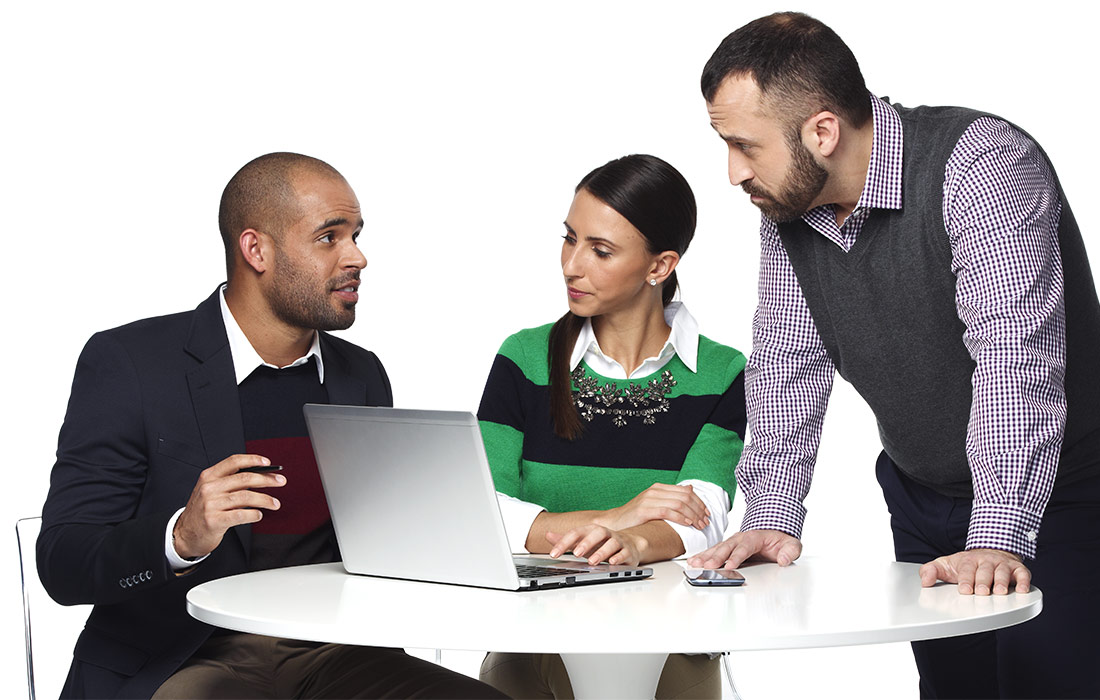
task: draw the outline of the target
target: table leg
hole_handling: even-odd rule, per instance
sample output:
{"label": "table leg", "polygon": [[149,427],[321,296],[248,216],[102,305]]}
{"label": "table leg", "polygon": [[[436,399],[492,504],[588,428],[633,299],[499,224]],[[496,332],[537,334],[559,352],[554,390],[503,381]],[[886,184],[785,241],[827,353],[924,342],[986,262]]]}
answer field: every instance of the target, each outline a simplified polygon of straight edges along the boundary
{"label": "table leg", "polygon": [[577,700],[604,699],[641,700],[654,698],[657,685],[668,654],[580,654],[562,653],[561,656],[568,672],[574,695]]}

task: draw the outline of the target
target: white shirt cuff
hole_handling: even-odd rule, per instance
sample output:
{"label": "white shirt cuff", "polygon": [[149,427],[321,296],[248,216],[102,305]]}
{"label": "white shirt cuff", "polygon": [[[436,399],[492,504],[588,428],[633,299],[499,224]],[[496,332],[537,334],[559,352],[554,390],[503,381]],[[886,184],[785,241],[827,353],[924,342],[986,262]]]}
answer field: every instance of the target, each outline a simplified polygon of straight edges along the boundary
{"label": "white shirt cuff", "polygon": [[173,571],[178,571],[190,568],[207,558],[209,554],[190,560],[184,559],[175,551],[172,534],[176,523],[178,519],[184,510],[184,508],[180,508],[169,520],[165,532],[165,554],[169,564]]}
{"label": "white shirt cuff", "polygon": [[691,485],[695,493],[710,511],[710,524],[702,530],[672,522],[666,521],[681,539],[685,552],[680,558],[689,557],[721,542],[728,524],[728,514],[731,506],[729,497],[725,490],[712,483],[694,479],[680,481],[677,485]]}
{"label": "white shirt cuff", "polygon": [[527,553],[526,540],[535,518],[546,509],[536,504],[528,502],[497,492],[497,496],[510,548],[513,553]]}

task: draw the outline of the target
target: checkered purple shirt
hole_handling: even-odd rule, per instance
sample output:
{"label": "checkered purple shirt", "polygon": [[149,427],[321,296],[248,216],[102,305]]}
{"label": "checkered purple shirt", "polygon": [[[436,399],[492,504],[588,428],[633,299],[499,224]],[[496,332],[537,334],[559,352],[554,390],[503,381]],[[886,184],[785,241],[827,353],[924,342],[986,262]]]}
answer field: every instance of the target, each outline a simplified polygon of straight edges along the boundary
{"label": "checkered purple shirt", "polygon": [[[962,340],[976,364],[966,448],[975,494],[966,548],[991,547],[1033,558],[1041,519],[1056,475],[1066,415],[1064,388],[1065,332],[1062,267],[1057,235],[1060,203],[1053,175],[1034,143],[1003,121],[982,116],[962,135],[945,167],[943,211],[956,279],[956,308],[966,328]],[[806,512],[802,502],[808,492],[835,369],[818,334],[774,222],[762,216],[758,307],[753,322],[753,348],[745,373],[750,438],[736,472],[748,505],[741,529],[779,529],[799,538]],[[818,207],[802,217],[812,228],[848,252],[872,209],[902,208],[902,124],[896,110],[872,96],[874,135],[867,182],[853,214],[838,228],[832,205]]]}

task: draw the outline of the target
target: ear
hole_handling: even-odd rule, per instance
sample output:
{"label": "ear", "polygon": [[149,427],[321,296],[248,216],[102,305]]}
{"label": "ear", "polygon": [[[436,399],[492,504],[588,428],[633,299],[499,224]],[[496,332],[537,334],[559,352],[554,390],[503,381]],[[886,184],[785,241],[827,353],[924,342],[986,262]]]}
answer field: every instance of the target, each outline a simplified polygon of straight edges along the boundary
{"label": "ear", "polygon": [[812,152],[816,151],[820,155],[827,158],[835,152],[839,144],[841,126],[839,117],[834,113],[827,111],[822,111],[808,118],[804,123],[802,129],[802,135],[803,141]]}
{"label": "ear", "polygon": [[653,262],[647,274],[647,280],[654,279],[659,287],[670,276],[677,266],[680,259],[680,255],[674,251],[669,250],[659,253],[654,257]]}
{"label": "ear", "polygon": [[261,274],[270,268],[273,252],[269,237],[254,229],[250,228],[244,230],[239,237],[239,248],[246,264],[256,272]]}

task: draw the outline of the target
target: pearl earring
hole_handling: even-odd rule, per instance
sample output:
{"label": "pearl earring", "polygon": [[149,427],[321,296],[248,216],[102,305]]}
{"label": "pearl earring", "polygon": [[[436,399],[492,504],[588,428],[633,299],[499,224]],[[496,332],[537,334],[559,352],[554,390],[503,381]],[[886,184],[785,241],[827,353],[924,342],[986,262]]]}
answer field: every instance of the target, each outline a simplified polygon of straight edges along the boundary
{"label": "pearl earring", "polygon": [[656,279],[652,279],[652,277],[649,281],[650,286],[654,286],[654,288],[657,284],[657,283]]}

